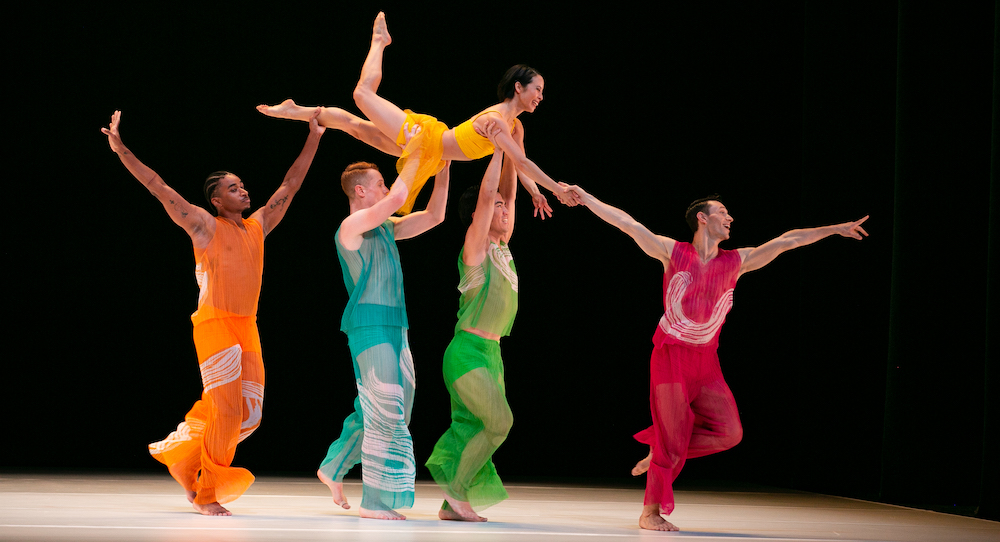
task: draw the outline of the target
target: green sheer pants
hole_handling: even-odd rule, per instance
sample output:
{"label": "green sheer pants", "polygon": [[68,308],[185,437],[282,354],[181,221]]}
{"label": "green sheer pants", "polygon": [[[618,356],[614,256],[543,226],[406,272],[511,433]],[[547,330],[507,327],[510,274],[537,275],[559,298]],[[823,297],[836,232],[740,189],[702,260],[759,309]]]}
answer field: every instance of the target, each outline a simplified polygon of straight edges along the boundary
{"label": "green sheer pants", "polygon": [[452,340],[445,353],[443,367],[445,382],[451,398],[451,425],[438,441],[426,465],[437,482],[449,497],[469,503],[476,510],[491,506],[509,497],[492,461],[492,455],[505,440],[513,422],[513,416],[505,396],[504,372],[499,343],[460,330]]}

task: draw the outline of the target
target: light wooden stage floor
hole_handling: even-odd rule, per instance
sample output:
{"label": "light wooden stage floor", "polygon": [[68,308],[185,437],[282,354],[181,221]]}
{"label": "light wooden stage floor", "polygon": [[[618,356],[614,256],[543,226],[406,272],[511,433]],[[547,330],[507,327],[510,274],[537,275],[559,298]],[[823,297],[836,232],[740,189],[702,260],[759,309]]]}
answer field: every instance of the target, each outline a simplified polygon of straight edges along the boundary
{"label": "light wooden stage floor", "polygon": [[436,514],[442,500],[440,491],[433,483],[418,483],[414,508],[404,511],[409,520],[397,522],[359,519],[355,510],[360,501],[361,483],[347,481],[344,489],[354,509],[345,511],[335,507],[326,487],[311,478],[259,477],[248,493],[228,506],[234,517],[204,517],[194,513],[174,481],[165,475],[91,474],[0,474],[0,541],[187,541],[422,541],[489,542],[505,540],[524,542],[661,539],[706,541],[794,541],[1000,541],[1000,523],[831,496],[789,491],[677,491],[677,508],[669,519],[683,530],[678,533],[658,533],[639,530],[637,523],[642,501],[642,490],[592,487],[513,484],[508,487],[510,499],[483,512],[491,521],[478,524],[439,521]]}

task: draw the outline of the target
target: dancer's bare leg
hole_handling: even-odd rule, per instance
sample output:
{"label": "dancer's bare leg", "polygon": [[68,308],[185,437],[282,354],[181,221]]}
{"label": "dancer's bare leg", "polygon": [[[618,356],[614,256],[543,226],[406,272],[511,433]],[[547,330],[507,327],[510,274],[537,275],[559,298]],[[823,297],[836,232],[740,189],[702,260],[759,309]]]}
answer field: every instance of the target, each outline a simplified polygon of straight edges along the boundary
{"label": "dancer's bare leg", "polygon": [[379,96],[377,92],[382,76],[382,64],[384,48],[391,43],[391,38],[388,32],[384,13],[380,11],[374,22],[372,38],[370,49],[363,65],[360,78],[353,95],[356,103],[367,118],[386,136],[395,139],[407,116],[398,106]]}
{"label": "dancer's bare leg", "polygon": [[635,465],[631,471],[632,476],[638,476],[646,472],[649,468],[651,462],[652,456],[652,449],[650,452],[645,458],[641,460]]}
{"label": "dancer's bare leg", "polygon": [[406,520],[405,516],[393,510],[371,510],[361,507],[359,510],[359,516],[363,518],[390,520]]}
{"label": "dancer's bare leg", "polygon": [[679,528],[664,519],[660,514],[660,504],[650,504],[644,505],[642,514],[639,520],[640,527],[644,529],[660,531],[679,531]]}
{"label": "dancer's bare leg", "polygon": [[487,518],[478,515],[472,508],[469,502],[459,501],[450,497],[446,493],[445,498],[449,508],[442,507],[439,511],[438,515],[440,520],[468,521],[473,522],[486,522]]}
{"label": "dancer's bare leg", "polygon": [[350,506],[346,498],[343,493],[343,484],[340,482],[336,482],[327,476],[319,469],[317,472],[318,479],[330,488],[335,503],[345,509],[350,509]]}
{"label": "dancer's bare leg", "polygon": [[[399,157],[402,149],[395,143],[394,137],[389,137],[384,134],[371,122],[356,116],[342,109],[334,107],[322,107],[318,120],[320,125],[342,131],[363,142],[387,154]],[[257,106],[257,110],[267,116],[294,120],[309,121],[316,108],[297,105],[293,100],[287,99],[277,105],[270,106],[263,104]]]}
{"label": "dancer's bare leg", "polygon": [[232,516],[232,513],[227,509],[223,507],[217,502],[212,502],[214,503],[202,504],[193,503],[193,508],[202,515],[213,516]]}

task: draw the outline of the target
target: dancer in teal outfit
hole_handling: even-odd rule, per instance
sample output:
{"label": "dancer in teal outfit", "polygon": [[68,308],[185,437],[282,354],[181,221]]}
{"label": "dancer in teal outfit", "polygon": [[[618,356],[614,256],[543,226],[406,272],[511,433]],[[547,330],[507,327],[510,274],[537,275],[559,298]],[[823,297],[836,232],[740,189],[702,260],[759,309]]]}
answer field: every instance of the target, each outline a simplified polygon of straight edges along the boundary
{"label": "dancer in teal outfit", "polygon": [[[515,168],[497,147],[480,186],[471,188],[462,197],[459,214],[469,227],[458,259],[460,304],[455,334],[445,353],[443,367],[445,382],[451,398],[452,424],[437,443],[426,465],[446,496],[438,517],[446,520],[487,521],[474,511],[500,502],[508,496],[490,458],[505,439],[512,425],[513,417],[505,396],[504,372],[499,343],[500,337],[509,335],[517,309],[517,273],[508,245],[514,225],[514,203],[517,185]],[[492,141],[501,130],[499,126],[489,125],[487,137]]]}
{"label": "dancer in teal outfit", "polygon": [[401,206],[409,191],[403,179],[413,178],[404,171],[389,190],[375,164],[361,162],[348,166],[342,176],[342,186],[350,201],[350,214],[342,223],[335,236],[337,251],[350,299],[343,315],[340,329],[347,334],[358,391],[354,412],[345,419],[340,437],[332,444],[317,473],[320,480],[330,487],[335,503],[346,509],[350,507],[343,493],[342,480],[347,471],[358,463],[362,464],[363,493],[359,515],[366,518],[383,519],[407,519],[393,509],[411,507],[414,499],[415,462],[408,426],[414,391],[414,370],[407,340],[407,323],[402,275],[395,241],[416,236],[441,223],[444,219],[450,170],[447,165],[435,178],[433,191],[426,210],[401,217],[390,216]]}

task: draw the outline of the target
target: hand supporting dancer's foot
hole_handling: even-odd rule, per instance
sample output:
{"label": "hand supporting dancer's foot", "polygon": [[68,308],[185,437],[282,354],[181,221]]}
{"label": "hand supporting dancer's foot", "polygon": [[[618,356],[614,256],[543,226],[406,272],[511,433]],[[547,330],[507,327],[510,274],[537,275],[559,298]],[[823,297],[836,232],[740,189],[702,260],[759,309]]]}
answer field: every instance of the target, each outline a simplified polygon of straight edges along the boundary
{"label": "hand supporting dancer's foot", "polygon": [[334,502],[344,509],[350,509],[350,506],[346,498],[343,493],[343,484],[340,482],[335,482],[327,476],[320,470],[316,471],[318,479],[330,488]]}
{"label": "hand supporting dancer's foot", "polygon": [[212,502],[214,503],[202,504],[193,503],[193,508],[202,515],[211,516],[232,516],[232,513],[217,502]]}
{"label": "hand supporting dancer's foot", "polygon": [[660,514],[660,504],[651,504],[644,506],[642,514],[639,520],[639,526],[644,529],[659,531],[679,531],[680,529],[671,523],[665,520]]}
{"label": "hand supporting dancer's foot", "polygon": [[374,22],[372,40],[373,43],[378,42],[384,47],[389,45],[392,41],[391,37],[388,31],[384,12],[380,11],[377,16]]}
{"label": "hand supporting dancer's foot", "polygon": [[472,509],[471,505],[467,502],[457,500],[445,495],[447,508],[443,505],[438,514],[440,520],[468,521],[471,522],[486,522],[487,518],[480,516]]}
{"label": "hand supporting dancer's foot", "polygon": [[362,507],[359,510],[359,516],[363,518],[389,520],[406,520],[405,516],[393,510],[369,510]]}
{"label": "hand supporting dancer's foot", "polygon": [[635,465],[631,471],[632,476],[638,476],[646,472],[649,468],[651,461],[652,455],[652,451],[645,458],[641,460]]}

